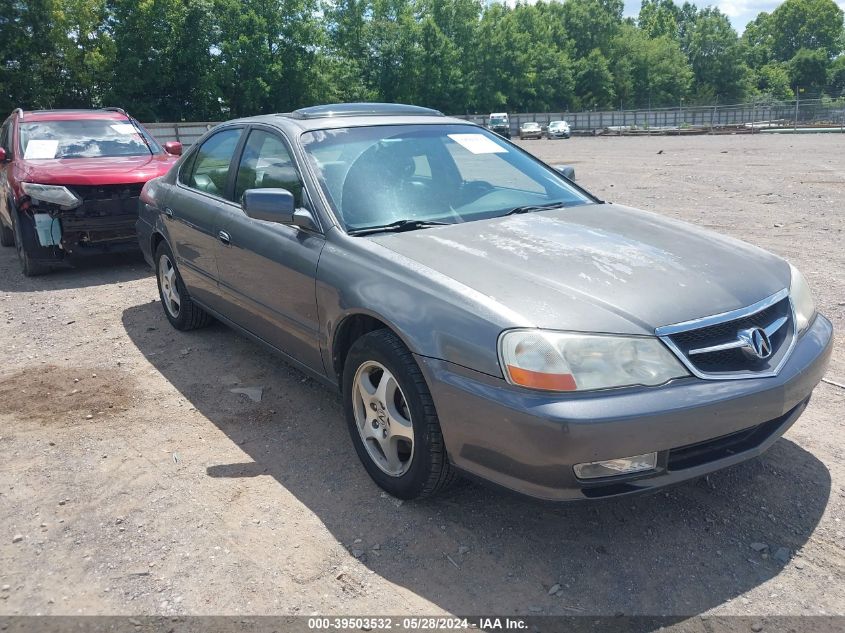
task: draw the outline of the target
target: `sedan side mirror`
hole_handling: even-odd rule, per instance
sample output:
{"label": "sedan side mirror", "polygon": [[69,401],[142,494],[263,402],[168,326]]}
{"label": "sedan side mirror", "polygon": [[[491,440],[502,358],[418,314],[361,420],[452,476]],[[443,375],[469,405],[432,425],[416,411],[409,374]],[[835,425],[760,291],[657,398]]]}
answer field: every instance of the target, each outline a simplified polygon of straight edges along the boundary
{"label": "sedan side mirror", "polygon": [[183,147],[180,141],[169,141],[164,144],[164,150],[169,154],[178,156],[182,155],[183,151]]}
{"label": "sedan side mirror", "polygon": [[296,208],[293,194],[285,188],[265,188],[263,189],[249,189],[244,192],[242,200],[242,209],[248,217],[259,220],[294,226],[313,231],[320,230],[308,209]]}
{"label": "sedan side mirror", "polygon": [[575,171],[573,167],[568,165],[555,165],[554,169],[567,179],[571,180],[575,180]]}

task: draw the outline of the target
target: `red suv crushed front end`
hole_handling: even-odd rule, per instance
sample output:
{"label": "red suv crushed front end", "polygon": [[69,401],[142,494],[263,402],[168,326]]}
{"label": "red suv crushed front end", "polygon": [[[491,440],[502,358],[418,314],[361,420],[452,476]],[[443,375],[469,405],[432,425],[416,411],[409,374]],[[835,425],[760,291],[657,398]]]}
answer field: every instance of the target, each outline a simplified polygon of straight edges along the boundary
{"label": "red suv crushed front end", "polygon": [[51,266],[68,261],[68,257],[137,249],[135,225],[141,188],[148,180],[165,174],[181,152],[181,144],[168,143],[163,147],[134,119],[120,109],[64,110],[29,112],[17,110],[5,121],[0,132],[0,235],[4,246],[16,245],[25,275],[45,273]]}

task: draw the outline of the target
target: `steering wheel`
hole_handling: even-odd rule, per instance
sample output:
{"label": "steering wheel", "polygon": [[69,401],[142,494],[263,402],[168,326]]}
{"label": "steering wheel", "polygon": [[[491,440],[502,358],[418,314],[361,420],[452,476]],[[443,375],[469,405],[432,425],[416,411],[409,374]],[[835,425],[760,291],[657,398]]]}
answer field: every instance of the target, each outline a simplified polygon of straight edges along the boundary
{"label": "steering wheel", "polygon": [[461,206],[468,204],[480,198],[495,189],[493,185],[486,181],[480,180],[474,180],[470,181],[463,181],[460,186],[458,193],[460,200]]}

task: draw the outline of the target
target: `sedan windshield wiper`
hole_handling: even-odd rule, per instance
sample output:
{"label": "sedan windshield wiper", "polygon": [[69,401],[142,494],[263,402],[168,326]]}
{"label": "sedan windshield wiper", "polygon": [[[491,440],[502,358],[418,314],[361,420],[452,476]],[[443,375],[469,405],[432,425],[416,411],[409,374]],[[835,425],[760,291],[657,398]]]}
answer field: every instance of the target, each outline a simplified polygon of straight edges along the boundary
{"label": "sedan windshield wiper", "polygon": [[511,209],[504,214],[504,216],[521,214],[535,211],[561,208],[567,205],[563,202],[554,202],[541,205],[531,205],[519,206]]}
{"label": "sedan windshield wiper", "polygon": [[446,222],[407,219],[403,219],[385,225],[368,227],[347,231],[351,235],[363,235],[380,232],[398,232],[407,231],[436,226],[441,226],[451,224]]}

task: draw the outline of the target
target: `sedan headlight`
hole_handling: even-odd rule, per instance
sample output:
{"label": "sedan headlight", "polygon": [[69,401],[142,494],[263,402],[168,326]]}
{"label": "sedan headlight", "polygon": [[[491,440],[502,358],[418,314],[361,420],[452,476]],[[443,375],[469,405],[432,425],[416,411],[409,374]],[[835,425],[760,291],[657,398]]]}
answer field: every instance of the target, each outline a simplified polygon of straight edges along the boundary
{"label": "sedan headlight", "polygon": [[59,206],[63,209],[70,209],[78,206],[82,204],[82,200],[75,194],[64,186],[48,185],[24,182],[21,185],[24,192],[33,200],[54,204]]}
{"label": "sedan headlight", "polygon": [[657,338],[557,332],[538,330],[509,330],[500,336],[500,360],[504,374],[510,383],[529,388],[552,391],[579,391],[638,385],[655,386],[689,374],[675,357]]}
{"label": "sedan headlight", "polygon": [[815,314],[815,304],[809,287],[800,271],[795,267],[790,265],[791,271],[790,294],[796,320],[796,329],[800,333],[807,329]]}

